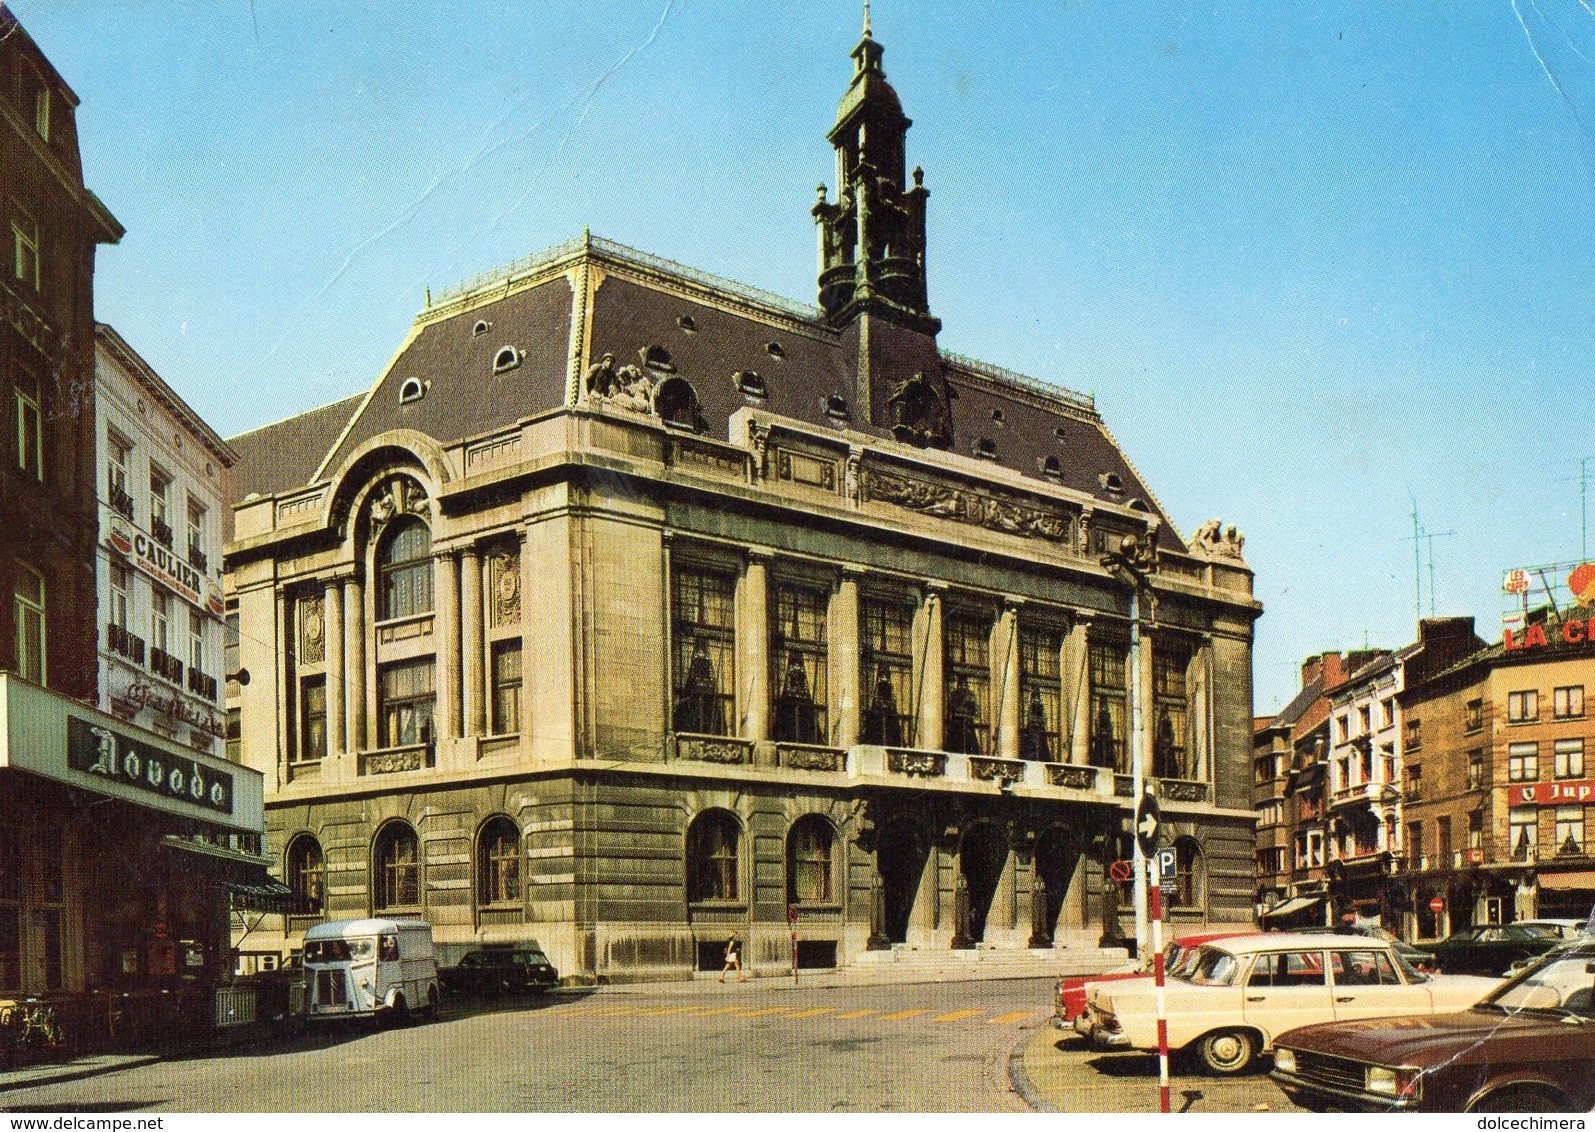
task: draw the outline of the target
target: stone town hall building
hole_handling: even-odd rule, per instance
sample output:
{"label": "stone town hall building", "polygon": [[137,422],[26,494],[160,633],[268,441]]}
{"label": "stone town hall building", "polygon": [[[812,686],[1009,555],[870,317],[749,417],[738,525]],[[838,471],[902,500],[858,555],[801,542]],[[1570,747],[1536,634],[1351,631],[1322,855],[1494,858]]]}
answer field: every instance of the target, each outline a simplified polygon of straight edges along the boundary
{"label": "stone town hall building", "polygon": [[840,190],[811,208],[822,240],[817,310],[584,235],[433,300],[370,391],[232,440],[242,457],[227,571],[248,683],[232,682],[243,762],[265,773],[268,839],[301,913],[268,920],[242,947],[292,947],[316,919],[382,913],[426,916],[447,952],[478,942],[538,938],[564,973],[600,977],[677,977],[718,962],[729,930],[741,932],[753,967],[786,968],[789,906],[797,909],[801,965],[848,964],[879,948],[1090,946],[1127,933],[1128,905],[1101,865],[1119,854],[1129,811],[1129,591],[1098,560],[1130,533],[1154,540],[1160,556],[1142,666],[1147,757],[1179,855],[1175,922],[1249,921],[1254,887],[1250,779],[1252,625],[1260,611],[1234,529],[1183,539],[1108,432],[1090,398],[940,350],[926,296],[925,185],[905,168],[906,119],[867,29],[833,130]]}

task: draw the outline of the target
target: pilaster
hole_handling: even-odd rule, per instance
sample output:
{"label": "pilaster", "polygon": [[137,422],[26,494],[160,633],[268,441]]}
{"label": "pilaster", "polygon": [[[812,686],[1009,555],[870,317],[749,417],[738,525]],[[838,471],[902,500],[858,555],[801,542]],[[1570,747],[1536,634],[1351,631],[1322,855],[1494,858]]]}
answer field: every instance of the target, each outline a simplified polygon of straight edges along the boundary
{"label": "pilaster", "polygon": [[436,579],[435,638],[438,650],[435,665],[436,731],[440,744],[461,737],[461,719],[459,698],[461,657],[458,564],[452,551],[445,551],[435,557]]}
{"label": "pilaster", "polygon": [[334,759],[342,756],[346,748],[345,723],[345,702],[346,688],[344,679],[345,631],[341,583],[334,578],[326,584],[324,601],[325,653],[327,729],[327,754]]}
{"label": "pilaster", "polygon": [[768,739],[769,692],[769,670],[768,564],[772,556],[767,550],[750,550],[742,579],[741,622],[736,633],[740,648],[737,699],[741,718],[740,737],[759,742]]}
{"label": "pilaster", "polygon": [[478,736],[485,735],[483,680],[484,639],[482,561],[476,547],[463,547],[460,553],[462,652],[461,672],[464,734]]}
{"label": "pilaster", "polygon": [[925,585],[921,603],[915,622],[915,648],[919,654],[915,659],[915,676],[919,691],[916,727],[912,745],[920,749],[940,750],[944,739],[944,675],[943,610],[946,588],[945,584],[932,582]]}
{"label": "pilaster", "polygon": [[344,648],[343,669],[346,738],[344,750],[353,753],[369,746],[366,728],[366,684],[364,594],[363,587],[358,577],[351,576],[343,581]]}
{"label": "pilaster", "polygon": [[832,599],[828,624],[828,655],[832,680],[830,701],[834,707],[830,728],[832,744],[846,749],[858,743],[861,723],[861,690],[859,623],[859,571],[845,566]]}
{"label": "pilaster", "polygon": [[1019,602],[1011,599],[1005,606],[998,624],[997,641],[998,649],[993,652],[999,691],[996,725],[998,729],[993,751],[999,758],[1018,759],[1020,755],[1021,706],[1020,699],[1020,663],[1018,633]]}
{"label": "pilaster", "polygon": [[1064,680],[1065,710],[1068,714],[1070,743],[1067,759],[1071,764],[1082,765],[1089,763],[1090,720],[1089,637],[1090,617],[1077,613],[1063,642],[1062,672]]}

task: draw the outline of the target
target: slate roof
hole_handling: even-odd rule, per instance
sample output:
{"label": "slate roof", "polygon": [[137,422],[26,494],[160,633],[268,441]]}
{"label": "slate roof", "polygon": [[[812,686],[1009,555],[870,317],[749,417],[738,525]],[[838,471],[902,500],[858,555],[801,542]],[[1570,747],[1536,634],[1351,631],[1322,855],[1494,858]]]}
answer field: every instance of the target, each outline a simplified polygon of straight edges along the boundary
{"label": "slate roof", "polygon": [[234,469],[235,503],[253,494],[264,496],[291,490],[309,484],[327,452],[365,397],[362,393],[231,438],[227,441],[240,457]]}
{"label": "slate roof", "polygon": [[[320,466],[333,471],[365,440],[392,429],[408,427],[446,443],[504,428],[563,405],[572,346],[572,291],[567,272],[583,260],[609,271],[594,295],[586,356],[595,361],[611,352],[617,366],[638,363],[642,348],[663,347],[679,375],[691,382],[701,403],[706,435],[726,440],[731,415],[749,404],[817,427],[840,428],[824,411],[828,396],[854,392],[853,360],[841,334],[811,308],[596,238],[582,237],[453,289],[422,315],[369,397],[353,397],[234,439],[242,458],[238,494],[277,492],[307,485]],[[1159,518],[1162,545],[1185,551],[1176,529],[1105,427],[1090,397],[942,351],[957,453],[969,457],[976,440],[991,440],[996,460],[971,463],[972,476],[987,462],[1109,502],[1142,506]],[[852,405],[851,431],[888,440],[889,430],[866,422],[867,406]],[[733,375],[751,370],[764,379],[767,396],[754,398],[738,390]],[[507,346],[517,351],[515,367],[495,373],[493,359]],[[400,390],[411,378],[423,385],[424,397],[401,405]],[[1118,492],[1104,481],[1116,475]]]}

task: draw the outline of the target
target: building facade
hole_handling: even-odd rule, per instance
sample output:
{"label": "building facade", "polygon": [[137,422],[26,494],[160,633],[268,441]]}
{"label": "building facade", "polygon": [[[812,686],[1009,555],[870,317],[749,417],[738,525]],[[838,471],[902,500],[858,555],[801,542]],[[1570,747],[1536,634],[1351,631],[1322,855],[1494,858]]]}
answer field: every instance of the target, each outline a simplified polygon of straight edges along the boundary
{"label": "building facade", "polygon": [[83,184],[73,114],[77,99],[8,10],[0,6],[0,196],[6,245],[0,272],[0,401],[9,423],[0,432],[0,597],[0,970],[0,999],[33,994],[47,999],[79,1049],[108,1039],[113,1012],[127,1021],[162,1015],[177,1001],[195,1004],[201,1020],[209,1017],[209,989],[229,966],[229,884],[268,880],[261,863],[262,783],[260,773],[225,763],[206,746],[178,742],[99,709],[97,565],[99,524],[93,269],[97,244],[119,240],[123,229]]}
{"label": "building facade", "polygon": [[194,749],[220,756],[226,731],[223,710],[224,609],[221,580],[226,475],[238,457],[112,328],[100,323],[96,343],[96,431],[100,452],[100,541],[97,554],[98,604],[104,624],[99,657],[102,675],[99,704],[104,711]]}
{"label": "building facade", "polygon": [[1595,737],[1584,699],[1595,670],[1595,647],[1587,630],[1593,608],[1584,606],[1548,616],[1544,610],[1520,632],[1443,669],[1401,696],[1415,743],[1406,756],[1414,794],[1407,806],[1407,868],[1403,874],[1410,938],[1431,939],[1472,924],[1499,923],[1540,916],[1586,918],[1595,904],[1595,861],[1591,857],[1587,830],[1595,795],[1595,779],[1585,762]]}
{"label": "building facade", "polygon": [[[719,962],[727,933],[741,932],[753,968],[786,968],[792,910],[801,966],[851,964],[882,948],[1093,946],[1125,936],[1124,895],[1102,867],[1120,854],[1129,811],[1131,689],[1147,721],[1142,752],[1178,853],[1175,922],[1246,922],[1252,914],[1251,639],[1257,605],[1237,533],[1210,522],[1186,542],[1114,442],[1090,398],[942,351],[926,300],[923,174],[905,170],[906,119],[866,31],[832,134],[840,186],[811,210],[822,237],[817,310],[587,236],[447,292],[425,311],[369,392],[232,440],[241,457],[226,580],[240,623],[240,759],[265,775],[270,846],[299,907],[275,926],[285,951],[319,918],[384,913],[426,916],[446,953],[483,941],[538,938],[562,971],[595,978],[679,977]],[[1101,562],[1129,538],[1157,550],[1140,672],[1129,673],[1129,591]]]}
{"label": "building facade", "polygon": [[1301,690],[1277,716],[1261,721],[1254,734],[1254,802],[1257,812],[1257,909],[1260,922],[1273,929],[1325,924],[1328,916],[1324,845],[1323,794],[1329,697],[1346,679],[1348,665],[1359,667],[1373,659],[1374,653],[1354,653],[1346,659],[1338,652],[1327,652],[1308,658],[1301,666]]}

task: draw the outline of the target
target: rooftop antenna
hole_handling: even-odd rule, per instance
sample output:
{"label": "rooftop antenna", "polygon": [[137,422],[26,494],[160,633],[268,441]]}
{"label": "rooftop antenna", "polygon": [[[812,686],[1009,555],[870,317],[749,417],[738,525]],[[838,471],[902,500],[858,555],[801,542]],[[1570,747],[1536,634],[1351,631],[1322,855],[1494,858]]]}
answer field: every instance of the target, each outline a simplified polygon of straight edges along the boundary
{"label": "rooftop antenna", "polygon": [[1426,530],[1421,535],[1427,545],[1427,566],[1429,577],[1429,605],[1431,618],[1436,615],[1435,602],[1434,563],[1434,540],[1438,538],[1454,537],[1457,533],[1453,530],[1441,532],[1430,532]]}

